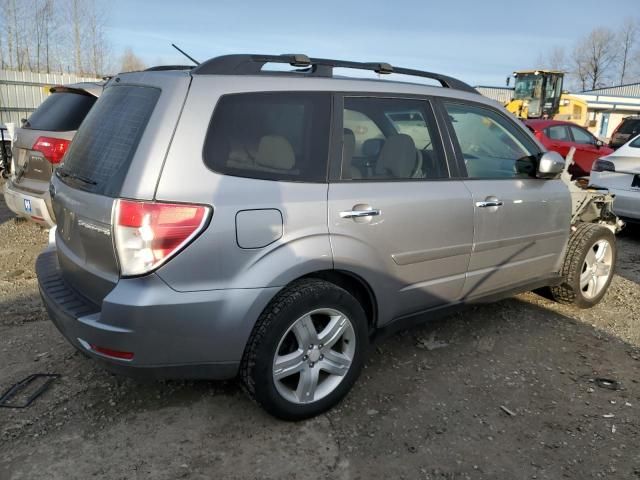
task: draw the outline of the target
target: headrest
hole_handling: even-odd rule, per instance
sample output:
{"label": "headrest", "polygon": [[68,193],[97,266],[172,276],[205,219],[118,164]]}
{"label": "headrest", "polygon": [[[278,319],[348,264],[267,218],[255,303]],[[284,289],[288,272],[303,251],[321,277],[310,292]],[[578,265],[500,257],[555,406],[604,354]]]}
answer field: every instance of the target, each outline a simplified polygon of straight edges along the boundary
{"label": "headrest", "polygon": [[399,134],[388,137],[382,148],[377,162],[376,169],[378,174],[390,174],[396,178],[412,178],[416,171],[417,163],[417,152],[414,141],[409,135],[403,134]]}
{"label": "headrest", "polygon": [[282,170],[291,170],[295,164],[295,155],[292,146],[285,137],[274,135],[266,135],[261,138],[258,147],[255,163],[264,167]]}

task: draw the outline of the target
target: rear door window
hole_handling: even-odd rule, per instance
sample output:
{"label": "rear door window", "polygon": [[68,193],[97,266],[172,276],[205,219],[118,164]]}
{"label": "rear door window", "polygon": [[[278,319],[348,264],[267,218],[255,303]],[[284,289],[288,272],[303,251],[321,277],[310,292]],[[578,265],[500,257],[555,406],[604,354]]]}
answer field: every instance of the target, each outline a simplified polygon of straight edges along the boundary
{"label": "rear door window", "polygon": [[97,100],[95,96],[89,94],[77,93],[63,91],[52,93],[28,119],[27,123],[22,127],[28,129],[54,131],[72,131],[77,130]]}
{"label": "rear door window", "polygon": [[546,134],[550,139],[567,142],[571,142],[571,138],[565,125],[557,125],[549,127],[545,130]]}
{"label": "rear door window", "polygon": [[435,120],[430,104],[427,100],[395,98],[359,97],[344,97],[341,180],[359,181],[437,179],[449,177],[448,167],[444,156],[435,125]]}
{"label": "rear door window", "polygon": [[158,88],[126,85],[117,86],[107,88],[87,117],[74,139],[58,174],[65,182],[71,182],[83,189],[110,196],[117,196],[121,187],[138,144],[161,93]]}
{"label": "rear door window", "polygon": [[208,129],[203,152],[204,162],[210,169],[223,174],[260,179],[289,181],[326,182],[331,103],[331,95],[324,93],[267,92],[224,95],[218,102]]}

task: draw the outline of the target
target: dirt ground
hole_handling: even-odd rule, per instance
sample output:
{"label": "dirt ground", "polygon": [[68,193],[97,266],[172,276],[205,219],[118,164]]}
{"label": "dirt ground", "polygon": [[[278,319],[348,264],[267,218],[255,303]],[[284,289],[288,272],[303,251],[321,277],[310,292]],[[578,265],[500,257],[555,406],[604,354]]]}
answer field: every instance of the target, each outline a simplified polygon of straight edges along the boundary
{"label": "dirt ground", "polygon": [[[27,410],[0,409],[0,479],[281,479],[563,479],[640,479],[640,230],[620,236],[617,274],[603,303],[587,312],[552,303],[532,293],[489,305],[479,306],[385,340],[376,346],[356,387],[337,409],[310,421],[288,424],[271,418],[247,399],[235,382],[172,382],[140,383],[108,373],[68,345],[46,317],[37,294],[33,260],[46,242],[47,232],[32,224],[14,222],[0,201],[0,392],[32,372],[56,372],[62,376]],[[618,390],[601,388],[594,380],[600,376],[618,381]]]}

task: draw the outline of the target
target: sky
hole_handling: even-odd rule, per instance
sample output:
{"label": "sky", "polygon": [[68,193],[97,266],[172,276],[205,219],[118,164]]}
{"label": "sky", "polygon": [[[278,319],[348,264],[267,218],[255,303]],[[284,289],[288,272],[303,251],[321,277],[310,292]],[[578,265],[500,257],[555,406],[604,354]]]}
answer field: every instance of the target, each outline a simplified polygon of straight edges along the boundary
{"label": "sky", "polygon": [[311,57],[335,58],[348,60],[385,62],[398,66],[433,71],[457,77],[473,85],[505,85],[505,80],[514,70],[534,68],[540,55],[556,46],[564,46],[569,52],[577,39],[597,27],[606,26],[615,30],[632,13],[637,11],[638,0],[518,0],[506,1],[438,0],[396,0],[388,1],[334,0],[298,1],[258,0],[112,0],[109,5],[107,33],[116,57],[128,46],[148,65],[190,63],[170,46],[174,42],[196,59],[202,61],[219,55],[235,53],[304,53]]}

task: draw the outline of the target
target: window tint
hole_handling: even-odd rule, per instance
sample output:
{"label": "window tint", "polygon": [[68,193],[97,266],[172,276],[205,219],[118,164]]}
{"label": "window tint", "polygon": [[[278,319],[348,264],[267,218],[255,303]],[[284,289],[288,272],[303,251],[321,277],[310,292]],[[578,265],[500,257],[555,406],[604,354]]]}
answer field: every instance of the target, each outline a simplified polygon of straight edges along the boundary
{"label": "window tint", "polygon": [[434,128],[435,121],[429,103],[421,100],[353,97],[346,97],[344,101],[343,124],[342,178],[354,180],[385,179],[435,179],[448,177],[448,170],[438,137]]}
{"label": "window tint", "polygon": [[329,95],[324,93],[270,93],[229,94],[219,100],[207,133],[204,149],[204,161],[209,168],[224,174],[262,179],[319,182],[326,181],[331,101]]}
{"label": "window tint", "polygon": [[160,95],[159,89],[149,87],[127,86],[113,86],[107,88],[87,117],[74,139],[65,158],[63,166],[59,174],[64,181],[71,182],[74,176],[88,181],[77,181],[79,187],[101,194],[114,196],[119,194],[119,191],[143,132]]}
{"label": "window tint", "polygon": [[633,141],[629,143],[629,146],[635,148],[640,148],[640,135],[633,140]]}
{"label": "window tint", "polygon": [[94,95],[66,92],[59,92],[57,93],[52,93],[28,119],[24,127],[30,129],[56,131],[76,131],[96,101]]}
{"label": "window tint", "polygon": [[555,126],[551,126],[545,130],[546,135],[551,139],[562,141],[571,142],[571,138],[566,127],[562,125]]}
{"label": "window tint", "polygon": [[534,143],[521,132],[508,120],[498,113],[488,108],[471,105],[449,103],[445,105],[451,121],[466,165],[468,176],[472,178],[507,178],[535,176],[536,168],[536,157],[539,152]]}
{"label": "window tint", "polygon": [[617,133],[628,134],[632,134],[635,132],[640,131],[640,120],[631,119],[629,120],[623,120],[621,125]]}
{"label": "window tint", "polygon": [[575,142],[579,144],[595,144],[595,138],[590,134],[584,130],[578,127],[570,127]]}

